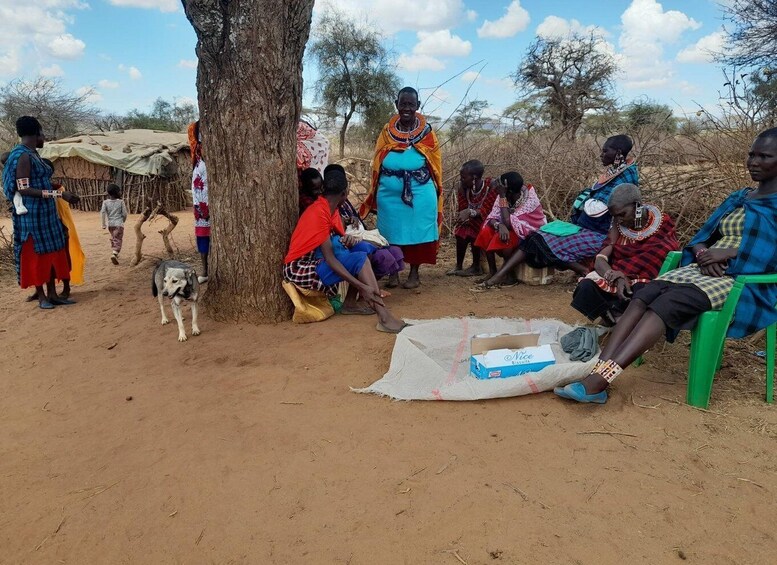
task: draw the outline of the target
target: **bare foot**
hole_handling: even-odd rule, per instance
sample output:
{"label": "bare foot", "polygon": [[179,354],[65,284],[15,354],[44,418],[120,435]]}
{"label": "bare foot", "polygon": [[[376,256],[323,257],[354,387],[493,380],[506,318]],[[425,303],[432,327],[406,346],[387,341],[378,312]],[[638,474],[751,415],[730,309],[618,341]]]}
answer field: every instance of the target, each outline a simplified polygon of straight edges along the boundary
{"label": "bare foot", "polygon": [[462,274],[465,272],[462,267],[458,266],[454,267],[456,268],[450,270],[446,272],[446,276],[466,276]]}
{"label": "bare foot", "polygon": [[381,298],[387,298],[392,296],[393,295],[389,292],[385,290],[380,290],[380,294]]}
{"label": "bare foot", "polygon": [[399,277],[398,273],[393,273],[395,274],[390,275],[385,285],[386,288],[395,288],[399,286]]}
{"label": "bare foot", "polygon": [[37,290],[36,292],[29,296],[24,300],[27,302],[32,302],[38,300],[38,295]]}
{"label": "bare foot", "polygon": [[417,276],[413,278],[408,278],[408,280],[401,286],[405,289],[414,289],[419,287],[421,283],[420,284],[420,280]]}
{"label": "bare foot", "polygon": [[473,265],[467,269],[463,270],[459,276],[467,277],[478,276],[483,274],[482,269],[478,266]]}

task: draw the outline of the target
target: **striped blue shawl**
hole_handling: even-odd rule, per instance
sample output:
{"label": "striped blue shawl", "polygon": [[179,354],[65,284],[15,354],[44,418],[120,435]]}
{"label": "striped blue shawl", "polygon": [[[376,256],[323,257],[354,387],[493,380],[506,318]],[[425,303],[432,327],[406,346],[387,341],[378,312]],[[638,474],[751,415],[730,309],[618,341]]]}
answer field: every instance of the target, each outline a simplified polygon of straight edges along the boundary
{"label": "striped blue shawl", "polygon": [[[694,261],[693,245],[710,243],[715,237],[721,220],[737,208],[744,207],[745,213],[745,222],[742,240],[736,257],[730,261],[726,274],[734,277],[746,274],[766,274],[777,273],[777,253],[775,253],[775,241],[777,241],[777,195],[760,198],[748,199],[747,195],[752,189],[746,188],[733,193],[717,208],[683,251],[682,266],[688,265]],[[728,337],[739,338],[746,336],[777,322],[777,284],[746,285],[739,300],[732,323],[727,332]]]}

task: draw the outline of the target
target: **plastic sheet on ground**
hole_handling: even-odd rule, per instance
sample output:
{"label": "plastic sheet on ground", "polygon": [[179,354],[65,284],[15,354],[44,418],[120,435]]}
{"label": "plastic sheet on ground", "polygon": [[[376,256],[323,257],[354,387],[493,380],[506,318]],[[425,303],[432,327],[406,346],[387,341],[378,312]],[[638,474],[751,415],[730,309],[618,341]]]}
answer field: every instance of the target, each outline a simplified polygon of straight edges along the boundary
{"label": "plastic sheet on ground", "polygon": [[[586,363],[570,361],[559,345],[560,337],[575,328],[557,320],[549,319],[528,320],[497,318],[482,319],[468,318],[446,318],[446,319],[414,321],[397,336],[388,372],[382,378],[366,388],[352,390],[359,393],[371,393],[399,400],[472,400],[511,397],[547,391],[585,377],[593,367],[597,357]],[[539,345],[550,344],[556,358],[556,364],[535,372],[514,377],[479,380],[470,374],[470,340],[474,335],[490,333],[498,334],[505,333],[517,334],[535,332],[540,334]]]}

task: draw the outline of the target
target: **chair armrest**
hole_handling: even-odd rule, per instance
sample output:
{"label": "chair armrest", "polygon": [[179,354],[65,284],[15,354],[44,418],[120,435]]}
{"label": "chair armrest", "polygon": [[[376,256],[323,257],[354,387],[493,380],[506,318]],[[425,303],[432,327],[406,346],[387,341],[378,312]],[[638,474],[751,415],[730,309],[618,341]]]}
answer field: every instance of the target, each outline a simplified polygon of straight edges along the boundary
{"label": "chair armrest", "polygon": [[682,256],[682,252],[678,251],[670,251],[667,255],[661,268],[659,272],[659,277],[667,272],[677,268],[679,266]]}
{"label": "chair armrest", "polygon": [[740,275],[736,277],[736,281],[745,284],[777,284],[777,274],[762,274],[760,275]]}

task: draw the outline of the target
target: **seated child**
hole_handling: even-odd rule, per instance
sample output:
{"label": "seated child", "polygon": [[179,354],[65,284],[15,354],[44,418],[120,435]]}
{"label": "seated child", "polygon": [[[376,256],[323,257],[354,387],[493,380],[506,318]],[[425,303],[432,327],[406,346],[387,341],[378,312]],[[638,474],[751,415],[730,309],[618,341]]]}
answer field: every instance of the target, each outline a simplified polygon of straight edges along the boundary
{"label": "seated child", "polygon": [[348,189],[347,179],[343,171],[334,168],[325,172],[322,195],[304,211],[293,233],[289,249],[284,261],[284,279],[301,288],[319,291],[331,296],[337,294],[337,287],[342,281],[350,284],[341,310],[341,314],[377,314],[379,320],[376,330],[390,333],[399,333],[406,325],[402,320],[395,317],[386,307],[366,252],[352,249],[360,242],[346,234],[338,208],[347,199]]}

